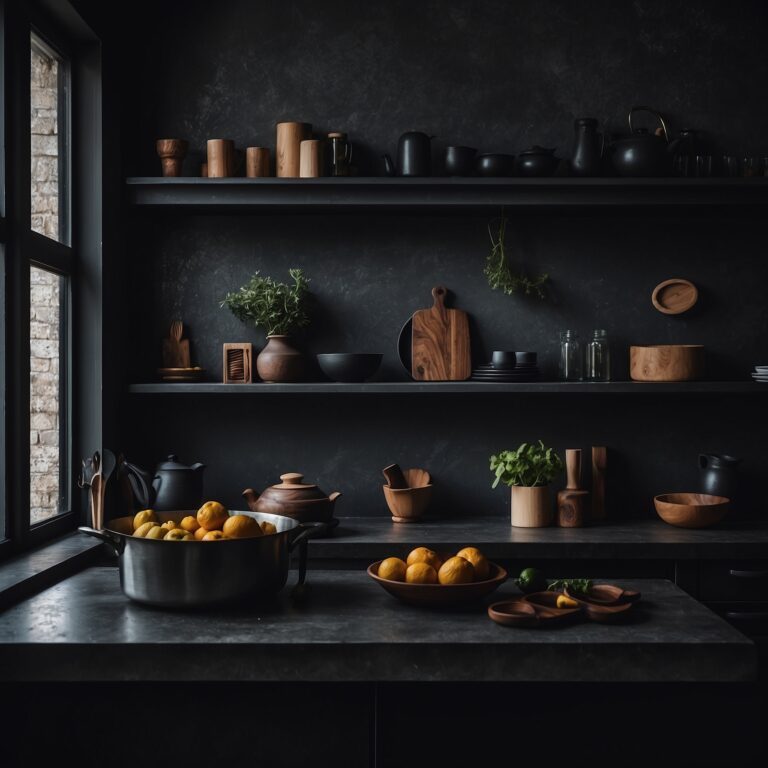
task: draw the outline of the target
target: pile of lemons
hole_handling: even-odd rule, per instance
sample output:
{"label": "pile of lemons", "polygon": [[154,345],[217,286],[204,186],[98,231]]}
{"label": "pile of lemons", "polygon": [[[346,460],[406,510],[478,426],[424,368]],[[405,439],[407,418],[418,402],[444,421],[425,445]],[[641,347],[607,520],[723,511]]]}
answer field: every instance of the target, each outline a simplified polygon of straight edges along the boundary
{"label": "pile of lemons", "polygon": [[142,510],[136,514],[133,520],[133,537],[171,541],[214,541],[224,539],[237,539],[257,537],[276,533],[276,527],[268,521],[260,522],[251,516],[240,514],[230,515],[227,509],[219,502],[210,501],[203,504],[195,515],[186,516],[178,522],[172,519],[161,523],[155,511],[151,509]]}
{"label": "pile of lemons", "polygon": [[377,575],[384,579],[415,584],[463,584],[487,580],[490,575],[490,563],[477,547],[465,547],[454,555],[443,559],[434,550],[421,546],[412,550],[408,555],[406,561],[396,557],[385,558],[380,564]]}

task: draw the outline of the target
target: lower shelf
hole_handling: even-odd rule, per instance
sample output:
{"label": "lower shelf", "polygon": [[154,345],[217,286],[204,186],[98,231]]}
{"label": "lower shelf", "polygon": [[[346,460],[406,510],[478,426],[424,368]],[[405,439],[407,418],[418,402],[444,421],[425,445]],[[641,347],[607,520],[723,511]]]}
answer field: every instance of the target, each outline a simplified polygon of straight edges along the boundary
{"label": "lower shelf", "polygon": [[582,394],[753,394],[768,393],[768,387],[749,381],[718,381],[655,383],[643,383],[627,381],[607,382],[557,382],[491,383],[472,381],[450,382],[399,382],[336,383],[297,383],[275,384],[264,383],[242,384],[227,384],[212,382],[180,383],[142,383],[130,385],[129,392],[133,394],[209,394],[224,395],[283,394],[465,394],[511,393],[526,394],[551,394],[555,393]]}

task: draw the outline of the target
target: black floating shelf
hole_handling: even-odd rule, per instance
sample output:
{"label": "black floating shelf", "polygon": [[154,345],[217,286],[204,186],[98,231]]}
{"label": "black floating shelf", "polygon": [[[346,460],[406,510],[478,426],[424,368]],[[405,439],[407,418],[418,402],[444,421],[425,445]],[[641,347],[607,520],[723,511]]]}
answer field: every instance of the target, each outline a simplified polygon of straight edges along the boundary
{"label": "black floating shelf", "polygon": [[346,210],[483,210],[503,206],[513,209],[578,209],[606,208],[623,210],[650,209],[657,213],[702,208],[724,208],[736,213],[768,204],[768,178],[706,179],[653,178],[643,179],[601,178],[414,178],[366,177],[303,179],[247,178],[214,179],[191,177],[133,177],[126,180],[128,200],[131,205],[170,209],[192,209],[216,211],[301,210],[313,211]]}
{"label": "black floating shelf", "polygon": [[768,393],[768,386],[748,381],[661,383],[615,382],[601,383],[569,382],[492,383],[469,381],[456,382],[379,382],[358,383],[226,384],[210,382],[190,383],[144,383],[131,385],[128,390],[134,394],[209,394],[213,395],[296,394],[477,394],[497,393],[520,394],[660,394],[751,394]]}

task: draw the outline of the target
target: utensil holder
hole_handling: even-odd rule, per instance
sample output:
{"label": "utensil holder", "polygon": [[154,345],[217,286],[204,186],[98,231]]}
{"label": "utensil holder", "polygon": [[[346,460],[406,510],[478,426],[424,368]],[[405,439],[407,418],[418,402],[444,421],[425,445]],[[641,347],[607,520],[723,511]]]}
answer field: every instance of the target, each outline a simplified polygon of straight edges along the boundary
{"label": "utensil holder", "polygon": [[300,142],[311,137],[311,125],[303,122],[281,122],[276,125],[276,176],[284,178],[298,178],[300,174]]}
{"label": "utensil holder", "polygon": [[266,177],[270,176],[270,152],[268,148],[264,147],[248,147],[246,150],[246,177],[253,178]]}
{"label": "utensil holder", "polygon": [[300,142],[300,178],[316,178],[323,175],[324,152],[324,143],[322,140],[308,139]]}
{"label": "utensil holder", "polygon": [[234,141],[229,139],[211,139],[207,141],[207,169],[208,177],[213,178],[220,178],[229,177],[234,174]]}

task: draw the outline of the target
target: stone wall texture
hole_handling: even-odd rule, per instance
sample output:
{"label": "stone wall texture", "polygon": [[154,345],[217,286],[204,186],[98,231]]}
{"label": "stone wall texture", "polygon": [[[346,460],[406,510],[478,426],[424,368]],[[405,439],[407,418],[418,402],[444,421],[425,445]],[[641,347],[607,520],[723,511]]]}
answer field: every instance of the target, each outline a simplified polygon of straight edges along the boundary
{"label": "stone wall texture", "polygon": [[[60,453],[59,449],[60,409],[60,334],[61,278],[57,275],[31,266],[30,275],[30,499],[30,516],[33,523],[55,515],[60,510]],[[32,209],[31,226],[34,231],[54,239],[59,236],[58,166],[57,61],[32,48],[31,60],[32,70],[31,81]]]}

